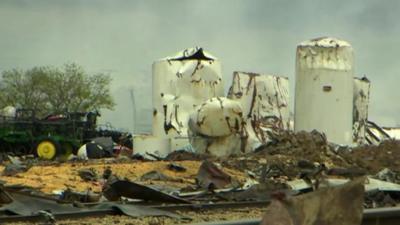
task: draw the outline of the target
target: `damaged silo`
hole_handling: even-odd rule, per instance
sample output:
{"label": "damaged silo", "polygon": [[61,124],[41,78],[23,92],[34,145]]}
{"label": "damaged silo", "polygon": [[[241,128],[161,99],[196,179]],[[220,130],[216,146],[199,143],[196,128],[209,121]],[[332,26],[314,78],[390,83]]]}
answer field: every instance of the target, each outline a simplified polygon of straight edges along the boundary
{"label": "damaged silo", "polygon": [[218,60],[213,56],[202,50],[202,48],[187,49],[172,56],[156,61],[153,65],[153,105],[154,109],[153,116],[153,135],[160,137],[165,137],[186,136],[187,132],[187,124],[189,115],[196,106],[211,98],[223,95],[223,88],[221,70],[221,66]]}
{"label": "damaged silo", "polygon": [[355,144],[365,144],[366,142],[365,135],[368,118],[368,108],[370,89],[370,81],[365,77],[361,78],[354,78],[354,82],[353,109],[353,140]]}
{"label": "damaged silo", "polygon": [[247,140],[247,133],[245,129],[245,124],[243,116],[243,111],[239,102],[222,97],[218,97],[216,98],[211,98],[196,108],[196,110],[191,114],[189,122],[189,136],[191,144],[197,153],[205,153],[217,156],[221,156],[241,153],[245,151],[245,144]]}
{"label": "damaged silo", "polygon": [[[187,128],[189,116],[196,106],[213,97],[223,96],[224,92],[223,87],[220,62],[215,57],[199,48],[190,48],[177,53],[177,54],[159,60],[153,63],[153,86],[152,84],[153,117],[152,126],[153,136],[141,137],[135,138],[135,141],[142,142],[148,138],[160,140],[165,144],[165,140],[169,140],[170,145],[167,150],[163,147],[158,147],[164,151],[173,150],[181,148],[189,144],[187,137]],[[158,149],[149,149],[150,153]]]}
{"label": "damaged silo", "polygon": [[295,98],[295,131],[311,131],[315,129],[325,133],[329,141],[339,144],[345,144],[349,145],[353,143],[353,133],[352,129],[353,119],[353,91],[354,63],[353,50],[350,44],[342,40],[331,38],[318,38],[298,44],[296,58],[296,75]]}
{"label": "damaged silo", "polygon": [[289,83],[288,78],[270,75],[264,75],[255,73],[241,72],[234,72],[232,84],[227,97],[240,103],[243,109],[243,115],[246,121],[246,125],[248,133],[248,139],[247,148],[252,149],[257,147],[261,144],[269,141],[268,132],[277,132],[281,130],[289,129],[290,124],[289,123]]}

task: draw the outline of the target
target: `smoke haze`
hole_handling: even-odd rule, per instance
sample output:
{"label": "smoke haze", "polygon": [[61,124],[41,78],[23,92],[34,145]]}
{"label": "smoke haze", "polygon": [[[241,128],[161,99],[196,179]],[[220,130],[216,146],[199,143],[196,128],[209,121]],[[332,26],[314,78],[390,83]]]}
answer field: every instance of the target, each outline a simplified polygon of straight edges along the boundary
{"label": "smoke haze", "polygon": [[236,70],[280,75],[289,77],[291,88],[291,101],[293,104],[294,88],[295,54],[296,45],[304,40],[324,36],[331,36],[343,39],[351,43],[355,52],[355,71],[358,76],[366,75],[372,82],[369,112],[369,118],[381,125],[388,126],[400,125],[400,105],[397,101],[400,97],[398,71],[400,67],[398,53],[400,53],[400,1],[361,0],[357,1],[332,1],[310,0],[305,1],[271,0],[237,1],[233,0],[199,1],[150,1],[100,0],[96,1],[74,0],[68,1],[46,0],[2,0],[0,4],[0,71],[15,68],[25,69],[45,65],[59,66],[69,62],[75,62],[83,66],[90,73],[105,72],[113,76],[112,91],[117,104],[115,111],[103,111],[101,121],[111,123],[116,127],[132,131],[133,123],[130,90],[133,90],[137,107],[139,131],[149,131],[151,120],[151,66],[153,61],[189,47],[201,46],[221,60],[226,89],[231,83],[232,72]]}

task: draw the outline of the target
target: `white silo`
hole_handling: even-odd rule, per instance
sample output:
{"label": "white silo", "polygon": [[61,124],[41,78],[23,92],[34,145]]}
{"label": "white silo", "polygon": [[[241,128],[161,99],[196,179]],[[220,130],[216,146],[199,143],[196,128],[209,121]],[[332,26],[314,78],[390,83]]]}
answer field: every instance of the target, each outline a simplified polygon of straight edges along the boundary
{"label": "white silo", "polygon": [[354,87],[353,104],[353,142],[360,145],[366,143],[365,133],[368,119],[368,109],[370,90],[370,82],[365,76],[362,78],[354,78],[354,83],[353,89]]}
{"label": "white silo", "polygon": [[345,41],[326,37],[303,42],[297,46],[296,59],[296,75],[295,98],[295,131],[310,131],[314,129],[325,133],[329,141],[339,144],[352,145],[353,95],[353,91],[354,61],[353,50],[350,44]]}
{"label": "white silo", "polygon": [[170,152],[179,149],[183,149],[190,148],[188,133],[188,127],[189,117],[195,108],[210,98],[223,96],[224,92],[223,87],[221,67],[219,60],[201,48],[197,47],[183,50],[174,55],[158,60],[153,63],[152,70],[153,74],[152,78],[152,96],[153,108],[152,135],[135,135],[134,140],[135,152],[144,155],[146,158],[146,153],[151,153],[160,157],[164,157]]}
{"label": "white silo", "polygon": [[[196,47],[179,52],[175,56],[170,56],[154,62],[153,67],[153,135],[162,138],[172,138],[177,141],[176,137],[187,137],[187,128],[190,113],[199,105],[210,98],[223,96],[224,92],[223,88],[221,66],[219,60],[201,48]],[[179,139],[180,143],[178,148],[190,143],[187,139]]]}

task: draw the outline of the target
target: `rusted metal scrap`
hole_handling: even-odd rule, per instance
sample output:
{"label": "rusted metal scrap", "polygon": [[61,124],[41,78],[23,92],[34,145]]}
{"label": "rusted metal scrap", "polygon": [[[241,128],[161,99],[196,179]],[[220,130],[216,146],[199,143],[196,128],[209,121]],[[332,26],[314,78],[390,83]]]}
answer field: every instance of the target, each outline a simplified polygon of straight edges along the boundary
{"label": "rusted metal scrap", "polygon": [[170,170],[177,172],[185,172],[187,169],[184,167],[178,164],[174,163],[171,163],[167,165],[167,168]]}
{"label": "rusted metal scrap", "polygon": [[56,219],[68,219],[89,216],[103,216],[107,214],[117,215],[124,215],[133,217],[154,216],[166,216],[176,218],[182,218],[182,216],[169,212],[154,208],[129,204],[123,204],[112,202],[103,202],[90,207],[83,205],[76,207],[72,204],[64,203],[65,204],[60,204],[58,199],[54,199],[50,197],[46,196],[31,195],[31,194],[18,191],[11,191],[7,194],[14,200],[7,204],[3,204],[0,208],[0,223],[20,221],[27,221],[31,222],[36,221],[48,222],[48,216],[52,217]]}
{"label": "rusted metal scrap", "polygon": [[23,162],[18,159],[20,158],[11,156],[8,155],[8,158],[10,162],[6,164],[4,169],[2,173],[3,176],[13,176],[19,173],[25,172],[29,170],[32,165]]}
{"label": "rusted metal scrap", "polygon": [[233,178],[224,172],[220,169],[213,163],[209,161],[204,161],[201,165],[199,169],[198,173],[196,177],[196,183],[201,187],[210,190],[216,189],[225,188],[228,186],[233,184]]}
{"label": "rusted metal scrap", "polygon": [[113,201],[119,200],[121,197],[125,197],[135,199],[141,199],[147,201],[169,203],[189,203],[189,202],[176,196],[170,195],[150,187],[145,186],[137,183],[126,180],[121,180],[113,176],[111,176],[103,188],[103,194],[108,200]]}
{"label": "rusted metal scrap", "polygon": [[366,125],[366,129],[365,138],[368,144],[372,144],[377,145],[381,143],[386,140],[390,140],[391,138],[391,136],[381,127],[375,123],[371,121],[367,121]]}
{"label": "rusted metal scrap", "polygon": [[7,204],[11,203],[13,200],[13,199],[9,193],[4,190],[4,187],[1,183],[0,188],[0,205]]}
{"label": "rusted metal scrap", "polygon": [[268,181],[270,182],[261,183],[252,185],[251,187],[245,190],[241,191],[234,191],[218,193],[218,197],[229,200],[238,201],[240,202],[245,201],[267,201],[271,199],[271,194],[279,190],[279,191],[283,192],[288,195],[293,195],[298,194],[298,192],[293,190],[290,190],[288,186],[286,184],[282,183],[276,183],[272,181]]}
{"label": "rusted metal scrap", "polygon": [[68,189],[64,191],[63,192],[60,197],[60,201],[65,202],[73,203],[76,202],[86,203],[93,202],[98,202],[100,199],[102,195],[97,193],[97,194],[89,190],[85,192],[76,192],[69,189]]}
{"label": "rusted metal scrap", "polygon": [[360,225],[362,220],[363,211],[364,189],[364,184],[365,178],[359,178],[339,187],[334,187],[322,188],[314,192],[294,197],[289,197],[282,193],[277,193],[271,203],[268,207],[261,222],[261,225],[320,225],[335,225],[339,224],[348,225]]}

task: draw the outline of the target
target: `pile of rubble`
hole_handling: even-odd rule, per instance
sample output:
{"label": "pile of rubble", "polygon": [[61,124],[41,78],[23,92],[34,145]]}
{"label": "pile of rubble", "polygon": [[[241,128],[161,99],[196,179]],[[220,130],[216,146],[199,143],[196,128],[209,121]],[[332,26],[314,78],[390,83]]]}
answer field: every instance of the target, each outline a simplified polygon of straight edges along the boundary
{"label": "pile of rubble", "polygon": [[388,168],[393,171],[400,172],[400,140],[393,140],[389,139],[389,140],[382,141],[379,145],[366,145],[357,147],[350,149],[344,149],[339,150],[339,154],[347,161],[353,165],[366,169],[369,173],[373,174],[378,172],[384,168]]}
{"label": "pile of rubble", "polygon": [[246,155],[229,157],[227,160],[221,160],[224,166],[236,168],[235,169],[251,171],[255,173],[259,177],[263,175],[268,177],[283,178],[286,180],[291,180],[295,178],[301,173],[302,169],[300,164],[307,162],[316,166],[323,165],[328,168],[348,168],[353,166],[349,162],[335,151],[335,146],[328,143],[325,136],[317,131],[305,132],[304,131],[296,133],[289,131],[285,131],[278,134],[271,134],[271,141],[266,144],[259,147],[252,153]]}
{"label": "pile of rubble", "polygon": [[[361,196],[364,208],[389,207],[399,206],[400,200],[400,178],[398,169],[399,141],[386,141],[378,146],[365,146],[352,149],[334,145],[328,142],[324,135],[315,131],[294,133],[289,131],[271,135],[271,142],[257,148],[255,152],[226,157],[216,157],[184,151],[176,151],[163,158],[153,155],[154,160],[147,160],[134,155],[130,159],[124,158],[116,159],[112,158],[58,163],[11,157],[3,167],[3,190],[11,196],[3,202],[0,210],[13,210],[15,214],[23,216],[27,213],[35,215],[40,212],[19,206],[15,209],[12,204],[18,204],[31,198],[33,193],[51,200],[55,207],[60,209],[49,213],[57,216],[61,212],[70,210],[75,214],[76,208],[62,208],[59,203],[76,205],[95,204],[98,208],[85,209],[88,213],[101,208],[114,213],[113,208],[123,209],[124,215],[136,217],[159,215],[182,219],[182,215],[147,208],[143,205],[187,204],[193,206],[199,204],[243,203],[254,204],[262,200],[264,208],[273,199],[291,199],[310,191],[313,200],[318,193],[314,191],[330,187],[340,186],[358,177],[366,179],[364,183],[365,195]],[[42,198],[37,205],[30,200],[29,207],[36,209],[41,208]],[[125,207],[121,202],[127,202],[135,207]],[[145,213],[132,213],[139,208]],[[285,211],[285,204],[279,207]],[[23,189],[25,198],[20,196]]]}

